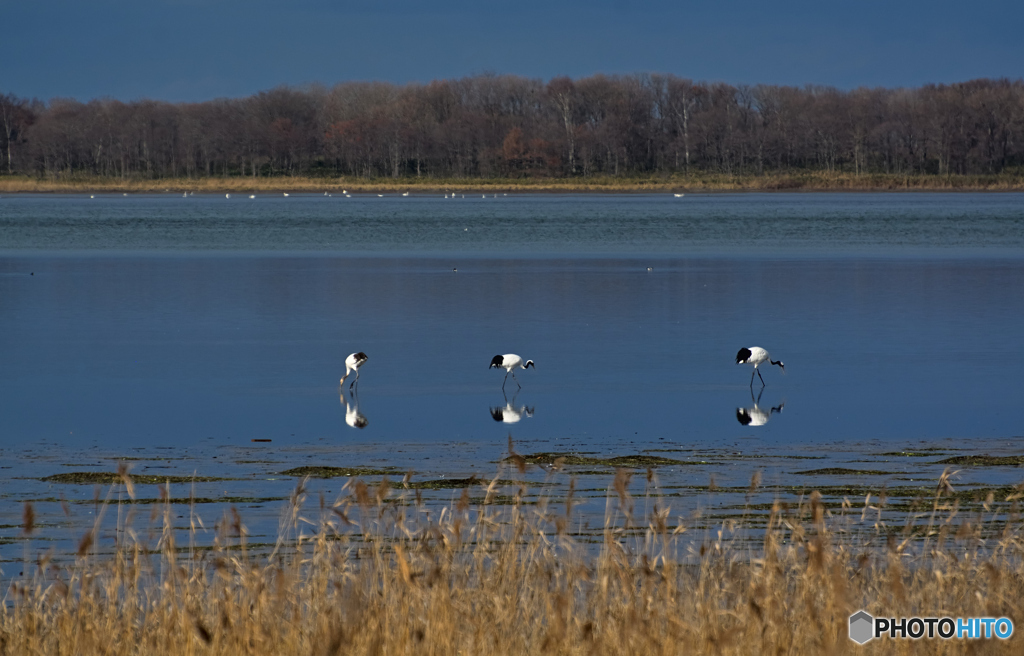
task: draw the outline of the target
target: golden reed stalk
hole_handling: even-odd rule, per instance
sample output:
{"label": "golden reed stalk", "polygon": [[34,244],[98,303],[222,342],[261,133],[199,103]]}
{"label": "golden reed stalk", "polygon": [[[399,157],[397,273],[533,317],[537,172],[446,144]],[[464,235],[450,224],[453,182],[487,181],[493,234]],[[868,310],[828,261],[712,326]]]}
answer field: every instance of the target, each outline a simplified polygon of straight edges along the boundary
{"label": "golden reed stalk", "polygon": [[[643,516],[634,515],[629,473],[622,469],[609,487],[604,527],[589,540],[579,531],[572,484],[565,499],[526,503],[524,487],[503,500],[497,477],[438,510],[400,484],[349,482],[335,502],[308,503],[305,481],[297,487],[283,515],[276,545],[256,551],[248,542],[243,519],[231,508],[218,523],[212,548],[195,547],[198,520],[192,507],[185,526],[169,503],[154,505],[148,530],[133,529],[133,504],[118,522],[116,551],[103,555],[96,550],[101,517],[82,539],[74,560],[61,564],[41,556],[10,581],[0,618],[0,653],[24,655],[224,655],[671,654],[1024,654],[1024,554],[1016,494],[989,500],[974,514],[959,510],[944,473],[928,510],[895,527],[886,524],[884,502],[873,498],[828,509],[816,492],[791,506],[776,501],[762,530],[745,527],[743,518],[711,530],[687,527],[656,495],[656,477],[649,471]],[[861,647],[847,639],[848,615],[861,608],[877,616],[929,615],[1011,617],[1018,629],[1010,640],[874,640]],[[26,506],[24,531],[32,531],[34,516]],[[134,496],[130,476],[122,473],[124,487]]]}

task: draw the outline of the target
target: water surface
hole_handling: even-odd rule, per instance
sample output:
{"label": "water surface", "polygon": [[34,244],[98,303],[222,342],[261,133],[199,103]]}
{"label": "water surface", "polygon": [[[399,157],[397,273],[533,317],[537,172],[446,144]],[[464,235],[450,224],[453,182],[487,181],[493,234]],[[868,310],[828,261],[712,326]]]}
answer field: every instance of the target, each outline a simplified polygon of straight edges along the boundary
{"label": "water surface", "polygon": [[[745,485],[756,469],[773,485],[932,481],[941,472],[940,457],[965,453],[1022,454],[1020,412],[1024,270],[1024,199],[1018,194],[802,194],[695,196],[529,196],[476,198],[196,197],[7,197],[0,199],[0,401],[4,495],[11,499],[92,498],[92,488],[34,480],[61,471],[110,471],[127,455],[139,473],[228,475],[248,481],[206,484],[201,493],[226,498],[284,498],[296,479],[278,473],[303,464],[391,466],[425,477],[492,476],[512,437],[519,453],[566,451],[605,457],[644,453],[704,463],[657,469],[663,485]],[[737,349],[763,345],[787,368],[770,367],[750,386],[751,369],[733,364]],[[501,389],[504,373],[486,368],[494,354],[516,352],[538,364]],[[347,353],[367,352],[357,398],[338,389]],[[963,469],[962,484],[1017,483],[1017,468]],[[826,467],[885,469],[889,476],[803,476],[795,472]],[[253,501],[250,511],[271,525],[279,504]],[[935,457],[899,459],[881,453],[935,449]],[[20,506],[6,503],[7,524],[16,525]],[[357,403],[365,428],[347,424]],[[341,481],[324,481],[321,489],[339,490]],[[60,511],[43,501],[41,516]],[[608,481],[593,483],[595,500]]]}

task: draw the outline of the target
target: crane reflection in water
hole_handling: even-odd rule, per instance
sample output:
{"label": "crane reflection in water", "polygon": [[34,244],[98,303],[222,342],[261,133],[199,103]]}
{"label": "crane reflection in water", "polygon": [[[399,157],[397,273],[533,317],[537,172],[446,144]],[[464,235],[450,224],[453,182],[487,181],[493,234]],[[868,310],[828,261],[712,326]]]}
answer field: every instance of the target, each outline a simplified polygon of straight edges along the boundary
{"label": "crane reflection in water", "polygon": [[785,403],[784,401],[778,405],[774,406],[767,410],[761,409],[758,405],[765,388],[762,388],[755,399],[752,389],[751,392],[751,399],[754,406],[746,408],[741,407],[736,409],[736,419],[741,425],[748,426],[761,426],[767,423],[770,419],[772,414],[781,413]]}
{"label": "crane reflection in water", "polygon": [[503,396],[505,401],[505,406],[492,406],[489,410],[494,421],[508,424],[517,423],[524,417],[533,417],[535,407],[529,407],[525,405],[516,406],[517,393],[510,402],[503,392]]}
{"label": "crane reflection in water", "polygon": [[345,411],[345,421],[347,425],[354,428],[363,429],[368,425],[368,420],[365,415],[360,412],[359,407],[358,395],[350,390],[347,397],[343,388],[339,397],[341,404]]}

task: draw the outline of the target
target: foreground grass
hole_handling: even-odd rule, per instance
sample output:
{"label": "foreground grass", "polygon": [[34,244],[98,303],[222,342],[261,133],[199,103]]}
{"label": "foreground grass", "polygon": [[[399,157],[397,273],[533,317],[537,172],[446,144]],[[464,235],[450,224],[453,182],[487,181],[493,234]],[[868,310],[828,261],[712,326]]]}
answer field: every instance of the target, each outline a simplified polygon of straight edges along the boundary
{"label": "foreground grass", "polygon": [[21,176],[0,176],[0,193],[226,193],[265,193],[276,192],[315,193],[348,191],[355,193],[396,193],[408,191],[417,193],[470,192],[685,192],[716,191],[850,191],[969,190],[1007,191],[1024,190],[1024,174],[938,176],[930,175],[862,174],[815,172],[798,172],[755,175],[698,174],[645,177],[628,177],[594,176],[582,178],[494,178],[490,179],[384,178],[244,177],[129,179],[77,176],[57,178],[40,178]]}
{"label": "foreground grass", "polygon": [[[83,536],[74,562],[61,565],[27,550],[23,574],[12,578],[0,614],[0,654],[244,655],[281,654],[680,654],[964,653],[1019,654],[1024,648],[1024,551],[1017,503],[1020,489],[967,517],[960,512],[946,473],[939,481],[930,509],[895,527],[887,524],[884,498],[830,512],[815,493],[792,506],[776,502],[765,530],[754,533],[731,521],[712,531],[695,531],[651,497],[630,497],[628,473],[620,469],[609,488],[602,540],[596,545],[577,540],[572,485],[566,498],[530,505],[492,506],[499,479],[478,484],[484,502],[473,506],[468,488],[457,501],[439,511],[425,507],[406,487],[350,481],[336,501],[309,504],[301,483],[283,513],[277,545],[261,551],[248,546],[242,518],[232,510],[217,523],[214,548],[197,550],[191,543],[202,526],[192,509],[153,506],[148,529],[135,529],[133,516],[119,517],[114,554],[99,555],[97,527]],[[847,639],[848,615],[861,608],[877,616],[1010,617],[1018,629],[1010,640],[874,640],[861,648]],[[31,535],[35,513],[26,505],[23,530]],[[181,513],[186,531],[190,545],[177,544]],[[121,473],[126,493],[134,496],[132,479]],[[647,472],[647,491],[656,489],[656,475]]]}

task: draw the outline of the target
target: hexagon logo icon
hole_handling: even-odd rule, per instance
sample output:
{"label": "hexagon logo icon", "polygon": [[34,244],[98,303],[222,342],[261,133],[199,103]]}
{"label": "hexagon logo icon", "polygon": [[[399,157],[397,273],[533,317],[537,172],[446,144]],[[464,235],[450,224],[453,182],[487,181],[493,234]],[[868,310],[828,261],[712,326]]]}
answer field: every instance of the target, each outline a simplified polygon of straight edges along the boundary
{"label": "hexagon logo icon", "polygon": [[857,643],[862,645],[869,641],[873,638],[873,623],[874,618],[864,610],[860,610],[849,617],[849,635],[850,639]]}

